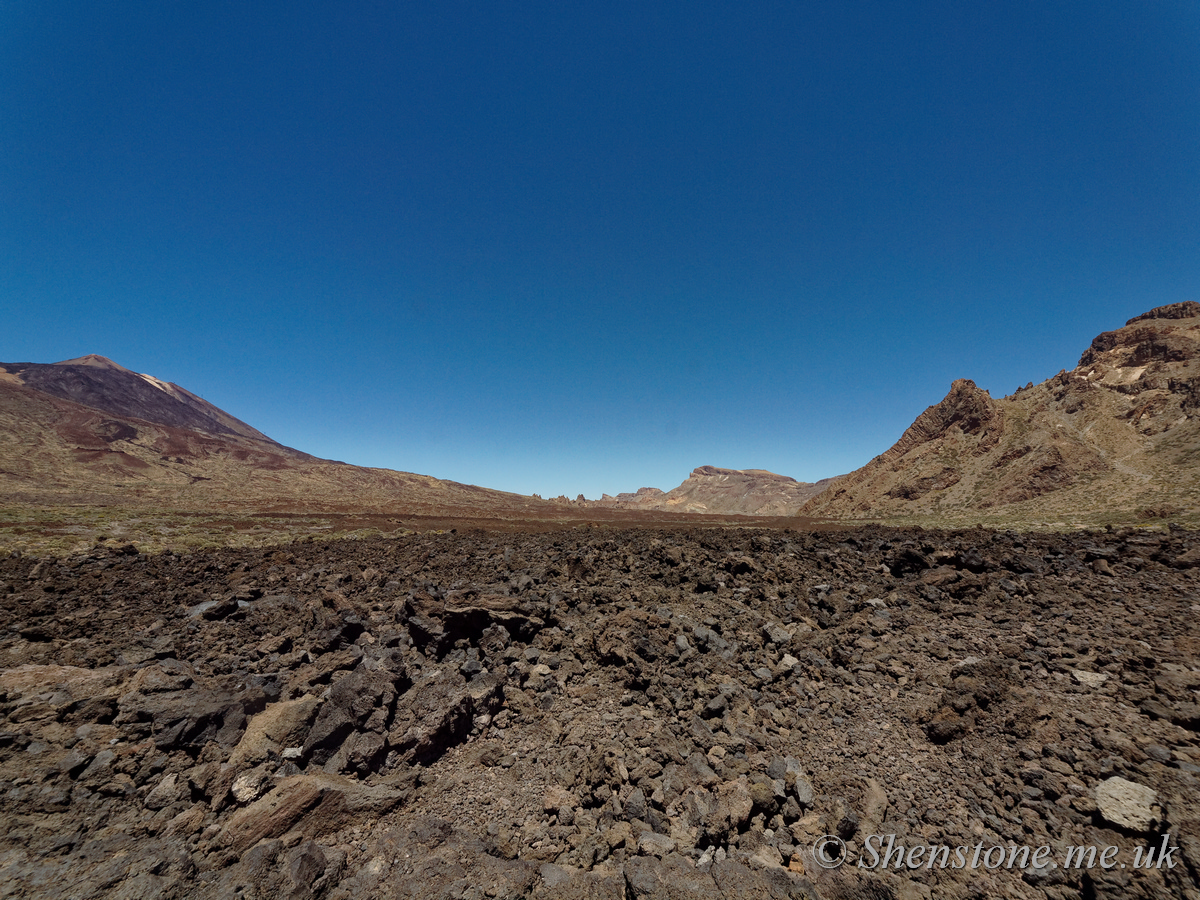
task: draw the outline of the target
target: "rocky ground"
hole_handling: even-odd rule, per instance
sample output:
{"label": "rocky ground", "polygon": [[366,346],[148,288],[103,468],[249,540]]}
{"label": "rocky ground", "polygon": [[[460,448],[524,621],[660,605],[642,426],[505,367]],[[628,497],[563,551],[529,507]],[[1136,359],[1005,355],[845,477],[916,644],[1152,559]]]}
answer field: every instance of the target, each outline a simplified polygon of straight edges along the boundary
{"label": "rocky ground", "polygon": [[[74,897],[784,898],[1200,897],[1200,536],[1180,529],[1051,534],[866,530],[832,532],[711,529],[417,534],[397,539],[159,555],[107,549],[60,560],[11,555],[0,566],[0,896]],[[903,846],[1048,846],[1059,861],[1069,846],[1115,847],[1120,868],[867,868],[870,835],[891,835]],[[845,840],[845,865],[819,867],[812,845],[827,833]],[[1164,844],[1173,867],[1132,869],[1135,851]]]}

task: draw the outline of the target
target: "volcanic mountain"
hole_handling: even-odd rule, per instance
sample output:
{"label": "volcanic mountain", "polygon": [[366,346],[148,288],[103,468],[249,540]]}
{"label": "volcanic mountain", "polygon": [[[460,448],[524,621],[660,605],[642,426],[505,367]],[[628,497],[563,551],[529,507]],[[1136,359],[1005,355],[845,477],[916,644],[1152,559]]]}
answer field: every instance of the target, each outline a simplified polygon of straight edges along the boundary
{"label": "volcanic mountain", "polygon": [[115,505],[197,510],[229,507],[324,512],[347,510],[393,510],[400,506],[408,513],[448,516],[486,512],[538,512],[551,505],[528,497],[413,474],[353,466],[323,459],[286,447],[185,389],[149,375],[138,374],[102,356],[91,355],[54,364],[0,363],[0,501],[16,505]]}
{"label": "volcanic mountain", "polygon": [[80,358],[52,364],[0,364],[10,377],[6,380],[21,383],[40,392],[114,415],[132,417],[162,425],[201,431],[216,435],[234,435],[275,444],[265,435],[183,388],[148,375],[135,373],[103,356],[90,354]]}
{"label": "volcanic mountain", "polygon": [[1115,521],[1159,517],[1194,517],[1200,509],[1200,304],[1190,301],[1156,308],[1096,337],[1075,368],[997,400],[968,380],[956,380],[945,398],[918,417],[895,445],[863,467],[843,477],[799,508],[799,514],[848,518],[927,518],[947,523],[981,517],[1013,521],[1069,521],[1106,516]]}

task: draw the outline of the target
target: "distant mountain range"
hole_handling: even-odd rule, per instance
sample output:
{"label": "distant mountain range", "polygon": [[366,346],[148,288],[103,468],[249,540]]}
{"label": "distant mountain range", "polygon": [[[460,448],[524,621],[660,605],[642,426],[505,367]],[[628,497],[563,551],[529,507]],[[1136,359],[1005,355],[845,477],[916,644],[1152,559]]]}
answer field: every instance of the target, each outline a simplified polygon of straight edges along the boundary
{"label": "distant mountain range", "polygon": [[633,493],[621,493],[614,497],[606,495],[592,505],[620,509],[756,515],[794,515],[801,505],[824,490],[835,479],[826,479],[813,483],[800,482],[790,477],[756,469],[736,470],[705,465],[696,468],[684,482],[668,492],[646,486]]}
{"label": "distant mountain range", "polygon": [[669,492],[649,487],[592,501],[529,497],[419,475],[323,460],[282,445],[180,386],[129,370],[102,356],[91,355],[54,364],[0,363],[0,503],[53,505],[94,504],[328,512],[352,510],[397,511],[418,515],[562,519],[564,513],[699,514],[957,522],[974,517],[1034,522],[1109,514],[1120,519],[1200,515],[1200,304],[1189,301],[1154,309],[1095,339],[1075,368],[997,400],[968,380],[955,381],[945,399],[925,411],[891,448],[855,472],[810,484],[762,470],[701,466]]}

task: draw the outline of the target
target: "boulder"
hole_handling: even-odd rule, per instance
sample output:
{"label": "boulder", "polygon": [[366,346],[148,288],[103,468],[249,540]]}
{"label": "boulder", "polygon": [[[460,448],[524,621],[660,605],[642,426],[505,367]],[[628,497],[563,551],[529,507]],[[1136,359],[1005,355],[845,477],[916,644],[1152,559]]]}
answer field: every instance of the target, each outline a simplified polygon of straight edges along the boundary
{"label": "boulder", "polygon": [[395,716],[387,741],[407,762],[427,764],[437,759],[450,747],[465,740],[470,733],[475,715],[496,713],[503,701],[503,679],[496,673],[480,676],[467,683],[460,673],[441,670],[421,679],[397,701]]}
{"label": "boulder", "polygon": [[298,829],[309,838],[336,831],[352,820],[357,824],[389,812],[406,799],[406,793],[383,785],[368,785],[340,776],[317,772],[283,778],[272,792],[230,816],[219,835],[219,843],[239,854],[261,840],[278,837],[294,829]]}
{"label": "boulder", "polygon": [[1133,831],[1142,832],[1149,831],[1159,815],[1156,792],[1150,788],[1114,775],[1098,785],[1095,792],[1095,800],[1100,813],[1108,822]]}
{"label": "boulder", "polygon": [[283,749],[301,745],[319,704],[319,699],[309,693],[296,699],[273,703],[250,720],[242,737],[230,757],[230,762],[236,766],[253,765],[267,758],[268,753],[281,753]]}

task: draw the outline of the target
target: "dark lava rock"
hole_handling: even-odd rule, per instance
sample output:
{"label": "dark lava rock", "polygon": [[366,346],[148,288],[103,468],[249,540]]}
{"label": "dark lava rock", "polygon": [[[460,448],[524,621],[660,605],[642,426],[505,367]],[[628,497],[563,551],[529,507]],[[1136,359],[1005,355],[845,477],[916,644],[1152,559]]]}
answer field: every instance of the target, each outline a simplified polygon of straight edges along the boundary
{"label": "dark lava rock", "polygon": [[[837,532],[728,529],[411,534],[397,538],[171,554],[97,554],[62,560],[0,558],[0,858],[0,896],[409,898],[736,897],[1055,898],[1200,896],[1200,742],[1200,574],[1187,530],[1122,529],[1056,534],[868,528]],[[1174,869],[866,869],[856,865],[871,834],[910,845],[1114,846],[1126,862],[1150,840],[1105,818],[1097,789],[1126,782],[1176,852]],[[811,847],[826,834],[846,840],[848,860],[838,871],[816,866]]]}

